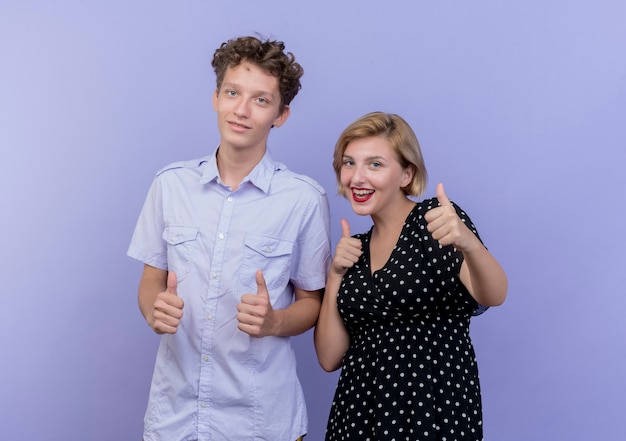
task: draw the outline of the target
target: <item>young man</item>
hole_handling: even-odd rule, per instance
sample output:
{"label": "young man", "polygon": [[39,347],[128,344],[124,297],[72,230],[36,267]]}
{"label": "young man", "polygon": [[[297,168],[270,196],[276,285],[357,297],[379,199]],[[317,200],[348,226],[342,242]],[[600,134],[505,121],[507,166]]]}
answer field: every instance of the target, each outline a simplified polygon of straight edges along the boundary
{"label": "young man", "polygon": [[162,338],[157,357],[145,419],[144,440],[295,440],[307,434],[306,404],[296,372],[295,358],[289,337],[305,332],[317,321],[330,253],[328,201],[324,189],[309,178],[291,172],[267,153],[267,140],[271,127],[281,127],[290,116],[289,104],[299,90],[303,71],[291,53],[285,53],[283,42],[244,37],[225,42],[216,51],[212,62],[218,82],[212,101],[217,114],[220,143],[213,155],[196,160],[172,164],[158,173],[150,189],[127,254],[145,264],[139,287],[139,307],[147,322]]}

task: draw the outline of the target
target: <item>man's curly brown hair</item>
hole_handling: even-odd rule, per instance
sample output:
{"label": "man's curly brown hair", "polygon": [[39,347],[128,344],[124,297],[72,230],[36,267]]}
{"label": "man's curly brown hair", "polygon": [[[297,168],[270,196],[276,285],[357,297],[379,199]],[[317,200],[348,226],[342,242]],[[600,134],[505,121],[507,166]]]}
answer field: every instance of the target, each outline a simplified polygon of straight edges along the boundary
{"label": "man's curly brown hair", "polygon": [[283,42],[268,39],[264,41],[252,36],[246,36],[226,41],[215,51],[212,63],[216,76],[217,89],[220,89],[228,67],[235,67],[245,60],[255,64],[278,79],[281,101],[280,112],[284,110],[285,106],[289,105],[301,87],[300,79],[304,72],[302,66],[295,61],[295,56],[290,52],[285,53],[285,46]]}

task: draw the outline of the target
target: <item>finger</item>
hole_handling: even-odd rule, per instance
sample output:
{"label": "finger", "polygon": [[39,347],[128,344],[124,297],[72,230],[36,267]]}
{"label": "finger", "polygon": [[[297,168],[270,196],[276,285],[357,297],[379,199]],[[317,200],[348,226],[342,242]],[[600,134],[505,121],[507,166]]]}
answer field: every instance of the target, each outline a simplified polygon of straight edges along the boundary
{"label": "finger", "polygon": [[173,272],[168,272],[167,281],[167,285],[166,292],[177,296],[177,278],[175,273]]}
{"label": "finger", "polygon": [[445,192],[444,188],[443,183],[438,183],[436,190],[436,192],[437,198],[441,206],[446,206],[451,205],[451,203],[448,197]]}
{"label": "finger", "polygon": [[265,279],[264,278],[262,270],[258,270],[255,275],[257,286],[257,295],[259,296],[268,297],[269,299],[269,295]]}
{"label": "finger", "polygon": [[347,238],[351,237],[350,230],[350,226],[347,220],[342,218],[341,221],[342,237],[347,237]]}

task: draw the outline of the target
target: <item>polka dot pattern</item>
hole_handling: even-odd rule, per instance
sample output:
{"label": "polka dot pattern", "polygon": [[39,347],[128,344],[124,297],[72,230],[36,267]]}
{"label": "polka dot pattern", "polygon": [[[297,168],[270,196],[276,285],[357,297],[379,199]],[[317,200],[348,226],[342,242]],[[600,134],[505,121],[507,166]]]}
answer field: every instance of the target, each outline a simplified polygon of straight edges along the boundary
{"label": "polka dot pattern", "polygon": [[[345,356],[326,431],[326,441],[442,440],[482,440],[482,410],[477,366],[469,332],[470,317],[481,309],[457,278],[463,256],[452,247],[441,247],[428,233],[423,215],[438,204],[435,198],[417,204],[408,217],[397,243],[386,265],[372,275],[369,264],[369,242],[372,231],[358,236],[363,242],[363,256],[345,275],[338,296],[338,309],[350,334],[351,345]],[[468,216],[455,205],[461,219],[477,234]]]}

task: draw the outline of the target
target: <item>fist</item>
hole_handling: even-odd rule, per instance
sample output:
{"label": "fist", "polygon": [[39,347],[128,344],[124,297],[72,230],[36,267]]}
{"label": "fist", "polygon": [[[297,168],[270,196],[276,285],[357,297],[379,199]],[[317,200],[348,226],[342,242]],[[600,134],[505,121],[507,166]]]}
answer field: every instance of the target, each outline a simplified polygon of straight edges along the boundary
{"label": "fist", "polygon": [[238,312],[237,317],[239,329],[253,337],[264,337],[272,334],[275,323],[274,311],[271,304],[268,289],[262,271],[258,270],[255,275],[257,287],[257,294],[247,293],[241,297],[241,301],[237,308]]}
{"label": "fist", "polygon": [[167,283],[166,290],[157,294],[153,310],[151,326],[156,333],[161,334],[176,334],[183,314],[184,301],[178,296],[177,289],[177,278],[174,272],[169,272],[167,278]]}
{"label": "fist", "polygon": [[434,240],[443,246],[452,245],[462,252],[469,251],[478,245],[478,239],[469,229],[459,217],[454,207],[445,193],[443,183],[438,183],[436,192],[439,206],[428,211],[424,217],[428,224],[427,228]]}
{"label": "fist", "polygon": [[345,219],[341,219],[342,235],[337,245],[331,264],[331,270],[342,276],[358,261],[362,253],[362,244],[360,240],[352,237],[351,238],[349,222]]}

